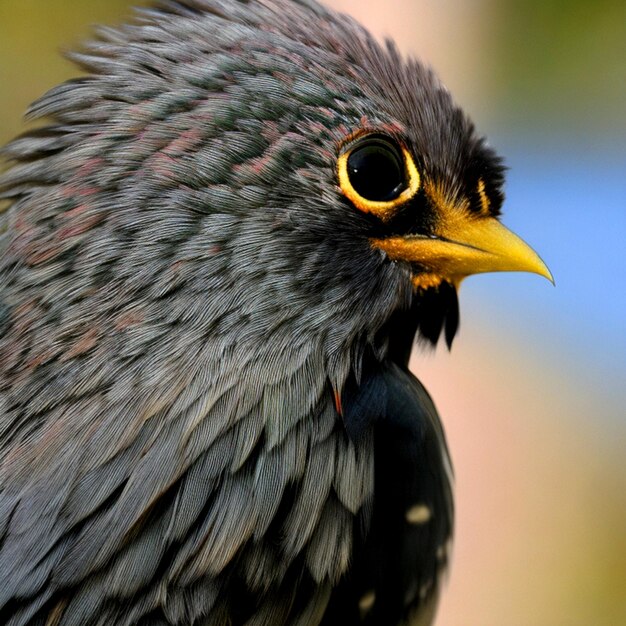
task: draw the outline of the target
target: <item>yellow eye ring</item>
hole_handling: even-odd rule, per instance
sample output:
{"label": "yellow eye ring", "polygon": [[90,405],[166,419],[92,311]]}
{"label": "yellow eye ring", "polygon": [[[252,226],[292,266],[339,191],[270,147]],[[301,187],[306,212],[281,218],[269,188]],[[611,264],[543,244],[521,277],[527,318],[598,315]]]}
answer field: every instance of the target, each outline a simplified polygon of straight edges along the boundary
{"label": "yellow eye ring", "polygon": [[339,185],[343,193],[357,209],[374,215],[383,221],[389,220],[396,212],[397,208],[415,196],[420,186],[420,176],[412,156],[404,145],[398,145],[393,139],[377,134],[369,134],[352,143],[349,148],[338,157],[337,168]]}

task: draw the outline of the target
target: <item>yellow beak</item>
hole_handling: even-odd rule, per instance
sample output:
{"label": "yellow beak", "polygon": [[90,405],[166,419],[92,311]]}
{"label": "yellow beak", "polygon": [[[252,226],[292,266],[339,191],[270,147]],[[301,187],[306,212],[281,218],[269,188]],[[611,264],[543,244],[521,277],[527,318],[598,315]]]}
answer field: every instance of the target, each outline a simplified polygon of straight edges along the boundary
{"label": "yellow beak", "polygon": [[503,271],[521,271],[539,274],[554,283],[552,275],[546,265],[534,250],[520,238],[494,218],[474,215],[464,211],[447,211],[445,217],[436,228],[434,237],[417,235],[397,236],[372,241],[373,245],[385,251],[391,259],[411,262],[422,266],[425,272],[437,275],[455,284],[470,274]]}

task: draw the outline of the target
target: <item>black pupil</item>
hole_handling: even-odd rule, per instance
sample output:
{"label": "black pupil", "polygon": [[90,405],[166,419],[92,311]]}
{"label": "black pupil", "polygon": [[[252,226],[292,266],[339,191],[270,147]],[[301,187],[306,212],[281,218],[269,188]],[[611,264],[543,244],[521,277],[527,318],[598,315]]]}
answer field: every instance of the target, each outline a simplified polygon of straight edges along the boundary
{"label": "black pupil", "polygon": [[357,193],[366,200],[375,201],[389,201],[395,199],[405,187],[405,177],[403,163],[398,150],[393,145],[379,141],[374,141],[354,149],[349,156],[347,162],[347,170],[350,182]]}

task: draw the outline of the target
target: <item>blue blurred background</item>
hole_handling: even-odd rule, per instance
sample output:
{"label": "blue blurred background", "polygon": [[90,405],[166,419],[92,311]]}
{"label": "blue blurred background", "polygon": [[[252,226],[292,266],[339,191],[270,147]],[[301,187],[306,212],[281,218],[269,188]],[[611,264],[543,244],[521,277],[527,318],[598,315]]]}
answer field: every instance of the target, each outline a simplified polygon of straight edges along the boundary
{"label": "blue blurred background", "polygon": [[[503,274],[469,278],[461,288],[461,332],[452,350],[414,356],[413,368],[431,391],[446,425],[456,469],[458,510],[455,556],[437,624],[479,626],[577,626],[626,624],[626,3],[621,1],[537,0],[386,0],[328,0],[330,4],[357,17],[379,36],[392,36],[405,52],[415,54],[432,65],[509,165],[504,222],[536,248],[554,273],[556,288],[535,276]],[[75,46],[90,33],[89,24],[113,23],[131,15],[128,0],[0,0],[0,144],[23,129],[20,117],[27,105],[47,89],[78,72],[57,51]]]}

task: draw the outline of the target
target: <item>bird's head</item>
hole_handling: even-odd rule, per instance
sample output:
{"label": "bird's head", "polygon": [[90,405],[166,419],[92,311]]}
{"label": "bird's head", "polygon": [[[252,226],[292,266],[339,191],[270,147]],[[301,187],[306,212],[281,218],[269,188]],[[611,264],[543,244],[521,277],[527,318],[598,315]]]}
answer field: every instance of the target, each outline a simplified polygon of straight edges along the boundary
{"label": "bird's head", "polygon": [[411,312],[413,329],[435,344],[444,326],[449,344],[457,327],[456,287],[465,276],[479,271],[520,270],[551,276],[538,255],[497,221],[502,199],[503,167],[433,74],[415,60],[405,61],[390,43],[384,48],[352,20],[306,0],[257,0],[223,3],[201,0],[162,0],[130,26],[101,30],[99,39],[73,57],[89,75],[52,90],[31,108],[31,116],[52,116],[52,125],[16,140],[5,151],[17,163],[0,182],[5,195],[13,199],[11,238],[5,245],[6,300],[19,303],[18,286],[46,282],[45,316],[69,324],[87,324],[96,335],[142,326],[123,347],[138,354],[157,336],[179,339],[176,351],[210,340],[222,354],[253,336],[258,357],[260,337],[275,350],[319,349],[327,358],[361,340],[375,344],[398,312]]}

